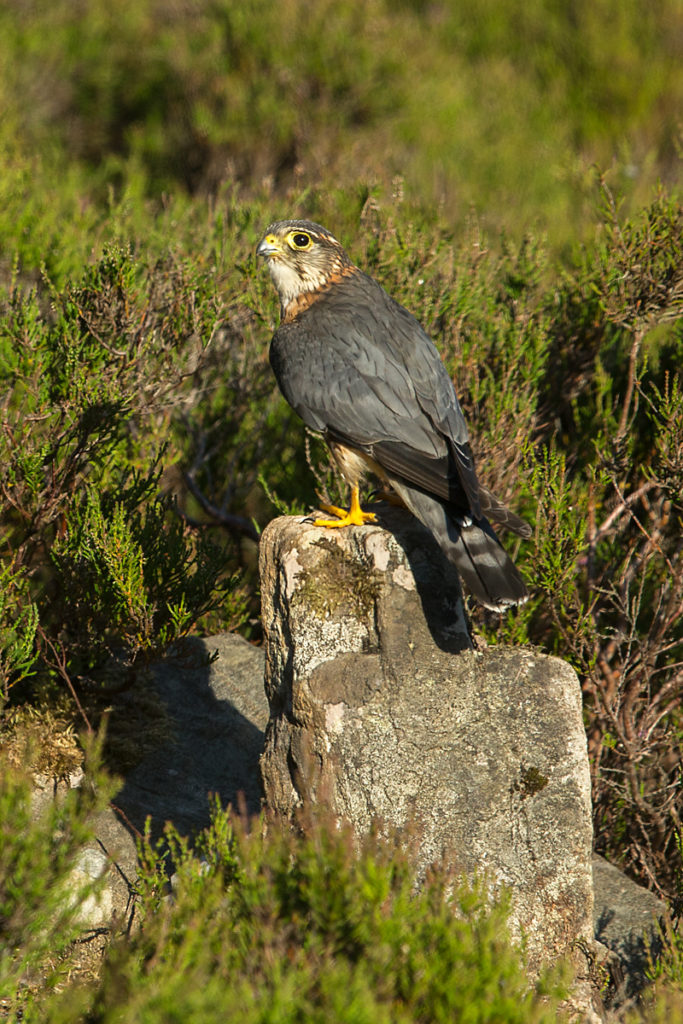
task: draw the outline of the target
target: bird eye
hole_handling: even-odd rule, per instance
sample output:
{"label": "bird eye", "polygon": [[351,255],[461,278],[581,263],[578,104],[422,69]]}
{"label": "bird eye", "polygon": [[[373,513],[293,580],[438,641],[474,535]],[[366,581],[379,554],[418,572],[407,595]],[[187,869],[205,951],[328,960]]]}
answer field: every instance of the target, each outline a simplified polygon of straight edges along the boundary
{"label": "bird eye", "polygon": [[303,232],[294,232],[290,235],[290,239],[292,246],[298,249],[305,249],[311,246],[312,241],[310,236]]}

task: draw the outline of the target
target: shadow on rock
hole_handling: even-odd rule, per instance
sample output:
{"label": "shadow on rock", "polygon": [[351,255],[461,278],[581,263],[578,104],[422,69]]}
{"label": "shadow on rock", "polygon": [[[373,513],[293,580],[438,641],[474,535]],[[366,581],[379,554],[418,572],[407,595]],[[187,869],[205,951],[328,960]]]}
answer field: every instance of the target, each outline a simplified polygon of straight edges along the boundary
{"label": "shadow on rock", "polygon": [[259,760],[263,747],[268,708],[263,686],[263,652],[236,635],[226,634],[206,639],[192,638],[183,642],[175,653],[153,668],[153,685],[164,707],[168,722],[168,739],[144,757],[125,777],[124,785],[113,801],[131,830],[144,831],[146,819],[150,817],[152,839],[160,838],[166,821],[171,821],[182,834],[191,834],[209,823],[211,794],[216,794],[222,805],[244,806],[248,814],[258,813],[261,806]]}
{"label": "shadow on rock", "polygon": [[406,510],[382,503],[372,506],[376,514],[378,524],[388,531],[402,550],[411,572],[426,624],[432,639],[439,649],[447,653],[460,653],[471,648],[465,617],[460,579],[456,569],[447,559],[429,531]]}

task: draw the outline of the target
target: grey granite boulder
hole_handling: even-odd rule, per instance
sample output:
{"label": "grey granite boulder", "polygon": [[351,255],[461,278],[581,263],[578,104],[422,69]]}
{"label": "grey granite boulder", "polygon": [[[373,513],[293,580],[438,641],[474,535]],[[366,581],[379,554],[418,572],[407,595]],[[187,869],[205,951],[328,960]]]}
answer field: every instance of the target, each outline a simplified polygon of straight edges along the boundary
{"label": "grey granite boulder", "polygon": [[592,863],[594,891],[594,930],[596,940],[609,949],[613,955],[607,965],[610,976],[609,1005],[618,1007],[639,994],[648,983],[647,971],[663,950],[660,927],[667,915],[667,905],[655,895],[626,876],[623,872],[600,856],[594,855]]}
{"label": "grey granite boulder", "polygon": [[512,928],[524,935],[531,969],[568,954],[580,972],[576,1003],[588,1013],[584,962],[579,948],[592,940],[591,816],[589,772],[578,679],[567,663],[523,649],[472,650],[457,586],[442,558],[432,552],[427,534],[412,518],[395,513],[390,534],[377,525],[334,532],[291,517],[272,522],[261,538],[261,575],[266,657],[266,688],[271,710],[261,765],[268,808],[287,817],[302,802],[323,800],[362,833],[376,818],[392,827],[418,826],[417,868],[421,871],[444,853],[463,873],[486,875],[493,887],[512,890]]}
{"label": "grey granite boulder", "polygon": [[181,834],[191,834],[210,823],[210,794],[216,794],[223,805],[244,806],[249,813],[257,813],[261,806],[261,787],[258,767],[268,713],[263,685],[264,653],[235,634],[224,634],[205,639],[190,638],[153,668],[151,683],[166,714],[166,738],[152,747],[136,766],[123,775],[123,785],[110,806],[93,820],[95,839],[84,848],[74,875],[74,886],[104,876],[107,882],[96,899],[92,899],[81,908],[84,927],[92,929],[107,925],[116,931],[129,926],[134,907],[133,898],[137,873],[136,834],[142,833],[149,817],[153,838],[161,836],[166,821],[172,822]]}

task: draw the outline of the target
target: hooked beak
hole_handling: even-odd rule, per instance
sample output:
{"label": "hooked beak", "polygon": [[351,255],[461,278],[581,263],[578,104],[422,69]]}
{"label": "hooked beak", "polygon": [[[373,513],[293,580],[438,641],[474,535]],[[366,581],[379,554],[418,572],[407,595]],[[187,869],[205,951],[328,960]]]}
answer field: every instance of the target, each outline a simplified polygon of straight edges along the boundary
{"label": "hooked beak", "polygon": [[256,256],[267,258],[281,253],[281,247],[275,235],[269,234],[263,238],[257,247],[256,252]]}

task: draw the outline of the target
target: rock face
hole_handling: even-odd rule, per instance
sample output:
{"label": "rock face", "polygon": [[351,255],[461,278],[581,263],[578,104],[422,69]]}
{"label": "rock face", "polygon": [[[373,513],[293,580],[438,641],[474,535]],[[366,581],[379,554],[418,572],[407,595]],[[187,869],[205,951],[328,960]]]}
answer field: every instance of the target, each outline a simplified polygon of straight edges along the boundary
{"label": "rock face", "polygon": [[615,954],[619,965],[611,1002],[617,1006],[638,995],[648,983],[646,972],[662,951],[660,925],[667,917],[667,906],[661,899],[624,875],[622,871],[599,856],[593,856],[594,910],[594,924],[595,938]]}
{"label": "rock face", "polygon": [[[73,888],[105,876],[107,883],[97,899],[91,899],[80,908],[85,928],[95,929],[108,924],[116,932],[128,926],[133,912],[137,862],[135,835],[143,832],[149,817],[153,837],[158,838],[168,820],[183,834],[192,834],[210,823],[210,794],[216,794],[222,805],[244,806],[252,815],[261,809],[261,787],[258,767],[269,710],[263,689],[264,653],[237,635],[224,634],[205,639],[193,638],[185,641],[179,650],[154,666],[152,684],[167,714],[167,734],[123,779],[123,785],[114,798],[113,806],[98,814],[92,824],[96,838],[85,846],[74,871]],[[34,813],[39,814],[49,801],[61,794],[42,777],[35,780]],[[72,786],[80,785],[84,776],[80,772],[69,781]]]}
{"label": "rock face", "polygon": [[126,775],[123,787],[113,802],[124,812],[129,823],[142,832],[147,816],[151,817],[153,835],[160,835],[167,820],[172,821],[181,832],[187,834],[209,824],[209,793],[217,794],[223,804],[237,806],[243,800],[249,813],[258,813],[261,805],[261,786],[256,766],[263,746],[263,732],[269,713],[263,689],[263,652],[236,635],[224,634],[206,639],[194,638],[184,641],[177,656],[167,658],[156,666],[153,673],[153,684],[166,710],[169,736]]}
{"label": "rock face", "polygon": [[[95,837],[80,850],[69,879],[65,898],[77,909],[82,936],[69,955],[69,972],[89,978],[98,971],[109,937],[138,927],[136,896],[138,865],[135,836],[144,829],[146,817],[150,817],[153,837],[160,837],[165,821],[171,821],[182,834],[190,834],[210,823],[210,793],[216,793],[222,804],[245,805],[249,813],[258,813],[261,806],[259,763],[268,711],[263,685],[263,652],[236,635],[224,634],[205,639],[192,638],[154,667],[150,683],[164,711],[165,733],[150,742],[134,768],[121,771],[123,786],[110,806],[90,819]],[[62,800],[67,790],[82,785],[85,778],[80,769],[62,781],[36,774],[30,811],[35,819],[46,813],[52,802]],[[131,713],[135,694],[119,695],[125,711],[129,697]],[[100,880],[96,891],[83,899],[83,889]]]}
{"label": "rock face", "polygon": [[456,580],[416,521],[396,510],[391,512],[391,533],[374,526],[333,532],[290,517],[271,522],[261,539],[261,571],[266,657],[266,689],[271,711],[261,763],[266,802],[273,811],[288,816],[301,801],[323,800],[362,832],[375,817],[395,828],[411,824],[418,830],[418,868],[422,870],[444,853],[464,874],[485,874],[494,889],[505,885],[513,894],[513,928],[525,935],[531,969],[592,939],[591,816],[589,774],[578,677],[566,663],[521,648],[472,651]]}

